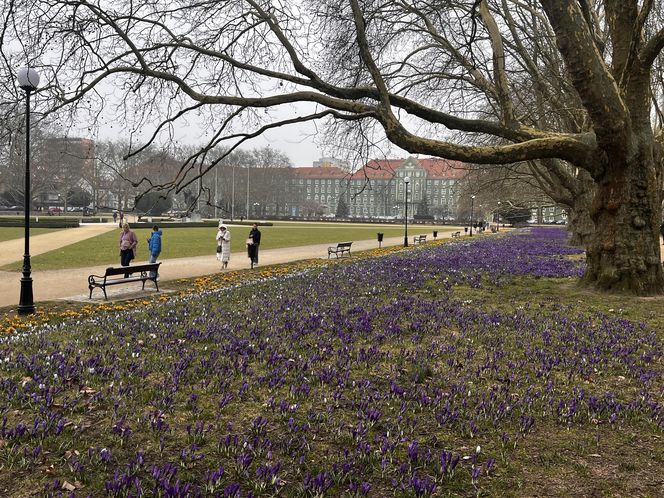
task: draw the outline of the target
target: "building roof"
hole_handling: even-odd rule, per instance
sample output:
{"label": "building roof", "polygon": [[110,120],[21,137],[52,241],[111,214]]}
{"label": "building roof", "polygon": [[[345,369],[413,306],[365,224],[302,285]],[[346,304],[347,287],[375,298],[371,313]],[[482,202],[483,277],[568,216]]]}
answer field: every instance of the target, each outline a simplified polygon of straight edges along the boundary
{"label": "building roof", "polygon": [[293,168],[292,170],[294,177],[317,179],[338,179],[347,177],[349,173],[336,166],[320,166],[318,167],[303,167]]}
{"label": "building roof", "polygon": [[425,158],[417,160],[422,167],[426,169],[430,178],[449,179],[458,179],[462,178],[466,175],[467,171],[462,162],[438,158]]}
{"label": "building roof", "polygon": [[371,160],[360,169],[352,174],[336,166],[328,165],[322,166],[293,168],[294,177],[313,179],[336,179],[349,178],[355,180],[388,180],[394,177],[397,171],[407,161],[414,162],[426,171],[428,179],[459,179],[467,174],[462,162],[436,158],[425,158],[421,159],[410,157],[408,158],[376,160]]}
{"label": "building roof", "polygon": [[438,158],[424,158],[420,159],[412,157],[402,159],[371,160],[360,170],[353,175],[354,178],[359,178],[380,179],[390,179],[405,162],[410,161],[415,163],[427,171],[427,178],[432,179],[459,179],[466,175],[466,171],[461,162]]}

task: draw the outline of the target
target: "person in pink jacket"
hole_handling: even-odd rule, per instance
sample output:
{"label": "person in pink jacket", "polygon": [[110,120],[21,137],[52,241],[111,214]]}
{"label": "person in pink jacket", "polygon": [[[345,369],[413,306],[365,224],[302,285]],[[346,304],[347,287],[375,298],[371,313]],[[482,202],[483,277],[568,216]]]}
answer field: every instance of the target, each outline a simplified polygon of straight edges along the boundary
{"label": "person in pink jacket", "polygon": [[[131,262],[135,257],[136,248],[138,244],[138,240],[135,232],[131,231],[128,223],[124,223],[120,236],[119,243],[121,263],[122,266],[129,266]],[[130,276],[128,272],[125,276],[126,277]]]}

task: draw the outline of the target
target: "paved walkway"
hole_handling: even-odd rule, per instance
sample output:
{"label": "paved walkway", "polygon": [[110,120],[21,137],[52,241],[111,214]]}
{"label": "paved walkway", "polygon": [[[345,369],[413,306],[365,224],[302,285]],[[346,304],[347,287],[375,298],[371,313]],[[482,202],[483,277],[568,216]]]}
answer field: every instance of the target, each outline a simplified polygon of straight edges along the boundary
{"label": "paved walkway", "polygon": [[[32,271],[34,302],[57,300],[88,300],[87,277],[91,274],[102,274],[109,265],[102,266],[55,270]],[[168,281],[211,274],[220,272],[220,265],[214,254],[207,256],[167,259],[161,260],[160,275],[160,290],[168,291]],[[118,228],[114,223],[103,225],[87,225],[77,228],[31,237],[31,255],[39,254]],[[314,258],[327,259],[327,248],[330,243],[259,251],[259,268],[264,266]],[[20,272],[12,272],[0,271],[0,307],[17,305],[20,291]],[[16,255],[23,255],[23,239],[0,242],[0,254],[5,255],[0,261],[3,265],[17,260]],[[244,251],[231,254],[228,271],[246,269],[250,269],[250,262]],[[123,297],[134,293],[143,286],[140,282],[110,288],[109,298]],[[352,252],[378,248],[376,240],[353,241]],[[385,247],[403,244],[403,236],[384,239],[382,246]],[[103,301],[103,292],[97,288],[93,293],[93,302]],[[457,231],[451,227],[449,232],[439,231],[439,238],[451,237],[452,231]],[[154,288],[151,283],[146,283],[146,290]]]}
{"label": "paved walkway", "polygon": [[[114,230],[118,230],[118,225],[114,223],[98,223],[92,224],[82,225],[76,228],[69,228],[43,234],[30,236],[30,255],[34,256],[90,238]],[[24,238],[22,238],[0,242],[0,266],[4,266],[10,263],[22,260],[22,256],[24,251]]]}

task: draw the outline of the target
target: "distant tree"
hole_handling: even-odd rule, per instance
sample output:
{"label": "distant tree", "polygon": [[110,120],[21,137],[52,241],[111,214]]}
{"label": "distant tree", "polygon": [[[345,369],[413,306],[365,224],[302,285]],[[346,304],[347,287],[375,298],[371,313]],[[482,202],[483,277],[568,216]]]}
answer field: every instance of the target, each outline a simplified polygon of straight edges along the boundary
{"label": "distant tree", "polygon": [[417,207],[416,218],[424,219],[433,217],[432,216],[429,211],[428,199],[425,193]]}
{"label": "distant tree", "polygon": [[72,189],[66,193],[69,200],[70,205],[75,206],[79,206],[86,207],[92,202],[93,198],[91,194],[83,189],[78,188],[76,189]]}
{"label": "distant tree", "polygon": [[340,196],[339,199],[336,210],[336,217],[339,218],[345,218],[349,216],[349,208],[343,196]]}
{"label": "distant tree", "polygon": [[501,210],[501,219],[506,221],[511,224],[525,223],[530,219],[531,215],[531,211],[529,208],[521,207],[513,207],[505,210]]}
{"label": "distant tree", "polygon": [[320,216],[324,213],[324,209],[322,205],[318,202],[313,200],[305,200],[302,204],[302,209],[305,216]]}
{"label": "distant tree", "polygon": [[169,210],[172,205],[172,198],[170,194],[162,192],[149,192],[135,199],[135,209],[140,212],[150,215],[159,215]]}

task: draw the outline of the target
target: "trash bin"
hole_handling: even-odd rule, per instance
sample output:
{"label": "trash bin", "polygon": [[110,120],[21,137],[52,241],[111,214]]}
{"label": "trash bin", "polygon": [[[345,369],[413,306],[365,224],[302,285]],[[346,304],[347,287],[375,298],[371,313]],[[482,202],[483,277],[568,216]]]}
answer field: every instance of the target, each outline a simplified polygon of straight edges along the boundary
{"label": "trash bin", "polygon": [[438,232],[439,231],[435,230],[433,232],[433,238],[436,239],[438,234]]}
{"label": "trash bin", "polygon": [[379,248],[382,247],[382,243],[384,235],[383,233],[378,232],[377,235],[377,240],[379,244]]}

